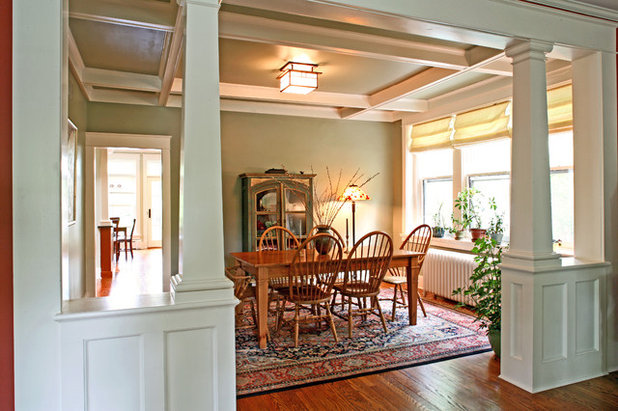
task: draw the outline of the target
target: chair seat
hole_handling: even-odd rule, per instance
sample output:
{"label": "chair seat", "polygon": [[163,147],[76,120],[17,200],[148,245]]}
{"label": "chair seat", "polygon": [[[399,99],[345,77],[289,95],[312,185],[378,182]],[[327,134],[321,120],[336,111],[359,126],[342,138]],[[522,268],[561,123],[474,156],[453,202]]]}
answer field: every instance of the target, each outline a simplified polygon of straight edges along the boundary
{"label": "chair seat", "polygon": [[345,288],[343,284],[335,284],[334,288],[339,292],[344,295],[349,296],[370,296],[369,294],[373,295],[378,293],[370,293],[370,284],[366,283],[361,283],[357,284],[345,284]]}
{"label": "chair seat", "polygon": [[[312,285],[307,285],[309,286],[293,287],[295,292],[293,296],[290,295],[290,291],[289,287],[278,289],[277,292],[282,295],[286,299],[294,303],[306,303],[322,301],[330,299],[330,294],[324,292],[322,288]],[[305,298],[299,298],[303,295],[308,295],[306,294],[311,294],[317,297],[307,302]]]}
{"label": "chair seat", "polygon": [[406,276],[402,276],[386,275],[382,281],[391,284],[403,284],[407,283],[407,278]]}

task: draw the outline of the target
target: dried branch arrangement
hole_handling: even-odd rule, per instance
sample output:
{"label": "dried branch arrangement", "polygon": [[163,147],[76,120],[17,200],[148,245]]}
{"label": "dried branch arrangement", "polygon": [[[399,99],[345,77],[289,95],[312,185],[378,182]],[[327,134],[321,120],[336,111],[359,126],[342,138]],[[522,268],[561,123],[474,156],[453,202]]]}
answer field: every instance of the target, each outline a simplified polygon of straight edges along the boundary
{"label": "dried branch arrangement", "polygon": [[[340,196],[347,187],[351,185],[357,185],[362,188],[365,185],[380,173],[376,173],[365,180],[364,174],[360,172],[360,168],[356,170],[352,176],[347,180],[343,180],[343,171],[340,169],[336,180],[332,178],[329,168],[326,166],[326,171],[328,183],[325,188],[320,188],[315,179],[313,186],[313,217],[315,222],[319,225],[331,226],[344,205],[348,200],[339,200]],[[292,190],[296,190],[292,182],[282,179],[278,179],[283,185]],[[307,199],[303,195],[301,200],[306,209],[308,208]],[[312,167],[311,169],[312,173],[316,174]],[[341,181],[347,181],[344,185]]]}

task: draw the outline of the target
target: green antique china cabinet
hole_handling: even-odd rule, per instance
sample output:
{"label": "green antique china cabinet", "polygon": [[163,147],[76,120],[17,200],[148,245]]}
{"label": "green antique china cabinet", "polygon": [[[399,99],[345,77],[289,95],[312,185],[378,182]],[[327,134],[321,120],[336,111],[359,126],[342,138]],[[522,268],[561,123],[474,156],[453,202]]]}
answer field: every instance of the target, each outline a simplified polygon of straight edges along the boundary
{"label": "green antique china cabinet", "polygon": [[256,251],[262,234],[268,228],[275,225],[280,225],[289,229],[302,243],[313,226],[313,179],[316,174],[273,174],[253,173],[239,175],[242,184],[243,246],[243,251]]}

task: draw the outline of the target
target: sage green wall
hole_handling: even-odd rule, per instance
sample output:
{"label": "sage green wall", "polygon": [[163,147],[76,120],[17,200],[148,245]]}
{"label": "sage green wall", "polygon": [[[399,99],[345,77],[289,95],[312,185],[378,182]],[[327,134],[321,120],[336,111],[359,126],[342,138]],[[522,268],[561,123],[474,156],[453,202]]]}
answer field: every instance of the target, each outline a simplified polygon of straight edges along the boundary
{"label": "sage green wall", "polygon": [[[350,177],[358,167],[367,177],[377,172],[381,173],[364,187],[371,200],[357,204],[356,238],[372,230],[383,230],[393,235],[393,190],[394,172],[401,163],[394,164],[400,144],[401,132],[400,123],[385,123],[326,119],[242,113],[221,112],[222,144],[222,168],[225,247],[226,257],[230,252],[242,250],[241,185],[237,175],[248,172],[263,172],[270,168],[280,168],[282,163],[289,172],[303,171],[310,174],[312,165],[318,175],[317,184],[322,187],[327,182],[325,174],[326,165],[334,175],[342,168],[344,177]],[[333,225],[345,238],[345,219],[349,217],[351,234],[351,206],[346,204]]]}
{"label": "sage green wall", "polygon": [[[66,249],[68,253],[68,296],[63,292],[65,298],[74,299],[82,298],[85,293],[85,253],[84,212],[84,152],[85,132],[87,128],[87,102],[72,74],[69,74],[69,81],[68,114],[69,118],[78,129],[75,173],[76,183],[76,218],[74,223],[68,227],[68,245]],[[63,283],[63,290],[67,290],[67,285]]]}
{"label": "sage green wall", "polygon": [[93,132],[123,133],[132,134],[154,134],[171,136],[170,146],[171,202],[171,269],[172,275],[178,273],[178,225],[179,191],[180,144],[181,122],[181,109],[176,108],[89,102],[88,107],[88,131]]}

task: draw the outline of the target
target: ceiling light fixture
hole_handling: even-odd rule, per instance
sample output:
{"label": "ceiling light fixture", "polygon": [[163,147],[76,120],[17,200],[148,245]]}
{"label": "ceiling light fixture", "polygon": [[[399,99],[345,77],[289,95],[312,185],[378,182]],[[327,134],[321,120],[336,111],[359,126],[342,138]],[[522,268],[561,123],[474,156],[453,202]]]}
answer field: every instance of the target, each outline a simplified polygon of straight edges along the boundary
{"label": "ceiling light fixture", "polygon": [[282,73],[277,77],[280,82],[280,92],[286,93],[303,94],[307,94],[318,88],[318,76],[320,72],[315,71],[317,64],[287,62],[280,70]]}

